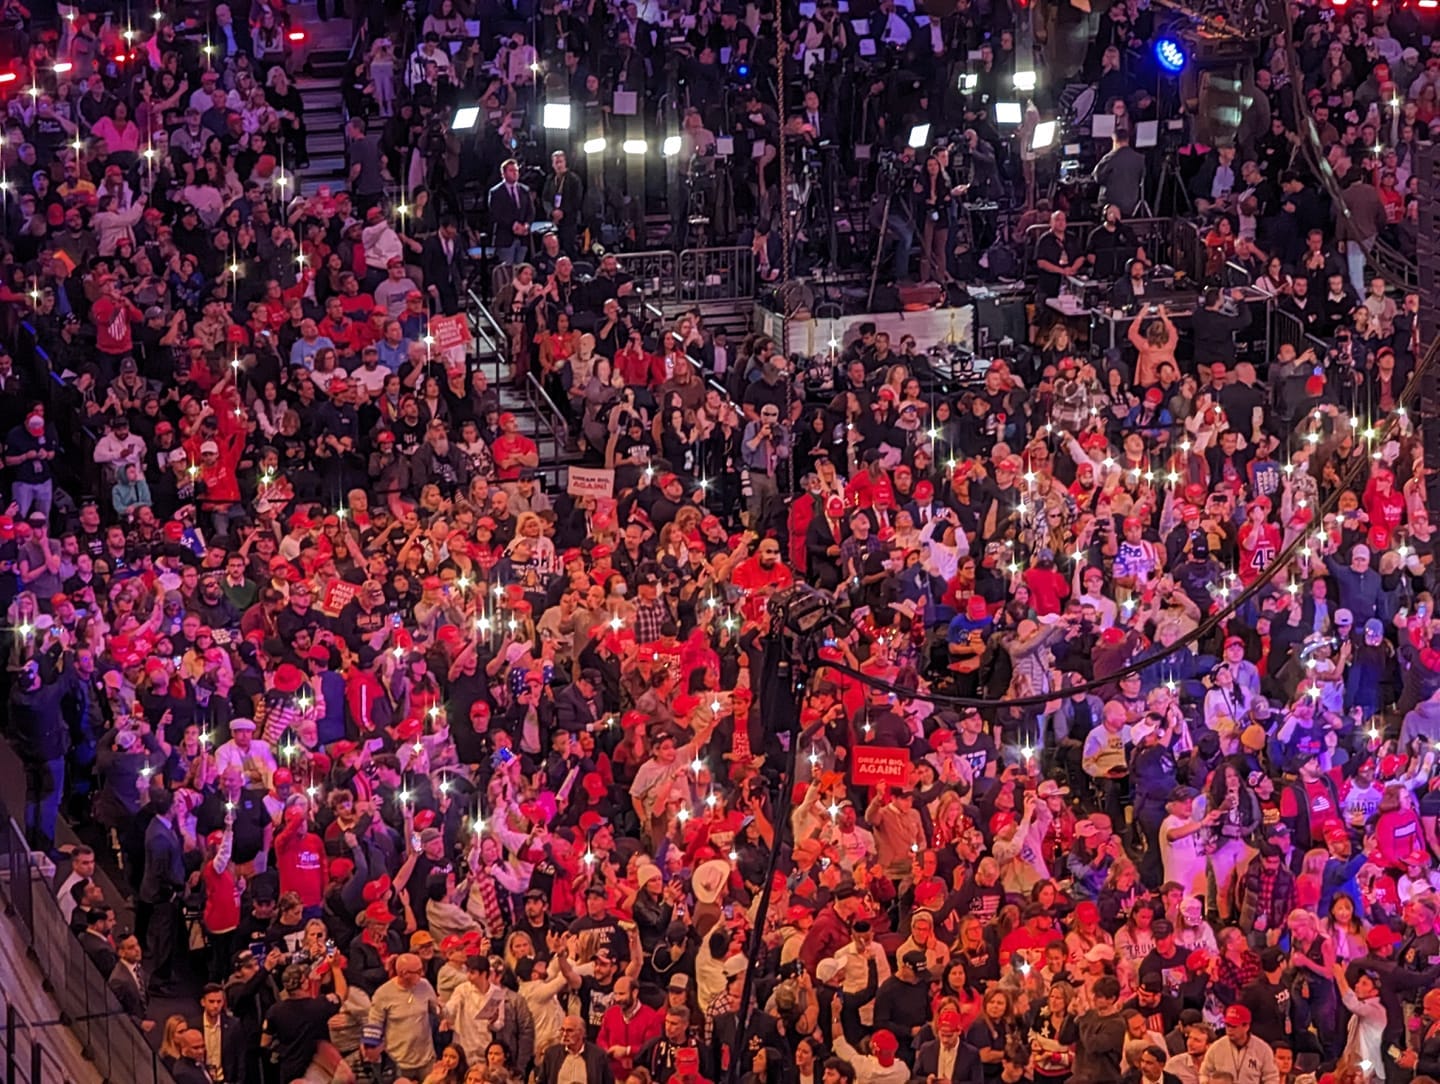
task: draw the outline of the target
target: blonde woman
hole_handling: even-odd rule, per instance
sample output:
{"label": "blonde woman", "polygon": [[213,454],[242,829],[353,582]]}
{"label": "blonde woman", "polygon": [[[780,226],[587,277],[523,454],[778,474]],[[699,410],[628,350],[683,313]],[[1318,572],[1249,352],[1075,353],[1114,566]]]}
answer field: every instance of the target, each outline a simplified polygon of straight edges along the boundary
{"label": "blonde woman", "polygon": [[158,1051],[161,1060],[166,1066],[170,1070],[181,1056],[179,1041],[180,1035],[190,1028],[185,1016],[178,1014],[171,1014],[164,1022],[161,1042]]}
{"label": "blonde woman", "polygon": [[553,541],[544,534],[545,524],[537,512],[521,512],[516,518],[515,536],[507,550],[512,555],[517,544],[524,542],[529,544],[530,558],[539,573],[546,574],[556,570],[556,556]]}

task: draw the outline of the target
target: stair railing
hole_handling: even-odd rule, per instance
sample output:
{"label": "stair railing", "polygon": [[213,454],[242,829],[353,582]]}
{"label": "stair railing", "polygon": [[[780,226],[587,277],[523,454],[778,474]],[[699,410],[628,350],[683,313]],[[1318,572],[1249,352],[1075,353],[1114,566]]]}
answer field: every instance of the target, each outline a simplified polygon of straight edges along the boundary
{"label": "stair railing", "polygon": [[[528,373],[520,389],[528,406],[557,443],[557,451],[563,450],[569,442],[569,421],[533,373]],[[470,326],[475,339],[477,351],[497,354],[509,362],[507,337],[496,319],[474,290],[468,291],[470,302]]]}

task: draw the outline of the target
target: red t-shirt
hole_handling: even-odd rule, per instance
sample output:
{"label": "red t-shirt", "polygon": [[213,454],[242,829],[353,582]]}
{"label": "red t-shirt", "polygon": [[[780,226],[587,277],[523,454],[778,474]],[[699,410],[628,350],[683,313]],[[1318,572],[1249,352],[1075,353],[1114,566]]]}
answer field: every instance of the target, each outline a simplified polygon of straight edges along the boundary
{"label": "red t-shirt", "polygon": [[[1313,841],[1322,841],[1326,830],[1333,824],[1344,828],[1340,812],[1332,798],[1332,789],[1323,779],[1311,783],[1301,780],[1309,808],[1310,836]],[[1298,814],[1293,791],[1287,789],[1282,796],[1281,815],[1288,818]]]}
{"label": "red t-shirt", "polygon": [[525,454],[538,454],[538,448],[533,441],[521,434],[503,434],[492,443],[491,451],[497,465],[497,479],[502,482],[514,481],[518,480],[521,468],[519,465],[501,466],[506,456],[518,453]]}
{"label": "red t-shirt", "polygon": [[738,564],[731,575],[732,583],[747,593],[741,608],[749,620],[758,620],[763,617],[770,592],[766,588],[778,590],[793,584],[793,574],[787,566],[778,562],[768,570],[761,567],[758,557],[750,557]]}
{"label": "red t-shirt", "polygon": [[241,895],[232,866],[222,873],[216,873],[213,861],[207,861],[202,869],[202,879],[205,899],[202,919],[205,929],[212,933],[225,933],[237,929],[240,919],[240,901]]}
{"label": "red t-shirt", "polygon": [[317,907],[322,904],[326,885],[326,866],[323,840],[317,833],[306,831],[291,831],[288,826],[280,831],[275,841],[278,873],[281,893],[296,891],[305,907]]}
{"label": "red t-shirt", "polygon": [[143,320],[143,314],[127,301],[116,301],[107,297],[102,297],[92,305],[91,314],[97,333],[97,348],[101,353],[118,356],[133,352],[133,339],[131,322]]}

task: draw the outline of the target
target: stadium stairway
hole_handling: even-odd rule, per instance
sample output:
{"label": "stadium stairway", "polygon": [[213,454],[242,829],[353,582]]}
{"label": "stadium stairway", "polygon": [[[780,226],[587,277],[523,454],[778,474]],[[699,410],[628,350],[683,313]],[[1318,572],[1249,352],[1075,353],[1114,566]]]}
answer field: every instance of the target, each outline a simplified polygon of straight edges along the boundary
{"label": "stadium stairway", "polygon": [[476,340],[475,365],[484,372],[491,387],[497,392],[501,411],[512,413],[516,418],[519,431],[536,442],[539,459],[538,471],[544,491],[553,496],[564,491],[568,478],[568,468],[585,458],[574,441],[578,434],[567,432],[563,422],[531,377],[525,388],[517,387],[513,380],[504,336],[485,305],[472,292],[468,314]]}
{"label": "stadium stairway", "polygon": [[306,33],[304,66],[297,69],[295,83],[302,97],[307,134],[306,145],[310,166],[301,171],[301,195],[312,195],[321,183],[343,186],[345,175],[344,113],[341,88],[354,39],[351,19],[340,17],[323,22],[318,19],[315,0],[301,0],[291,6],[292,25]]}

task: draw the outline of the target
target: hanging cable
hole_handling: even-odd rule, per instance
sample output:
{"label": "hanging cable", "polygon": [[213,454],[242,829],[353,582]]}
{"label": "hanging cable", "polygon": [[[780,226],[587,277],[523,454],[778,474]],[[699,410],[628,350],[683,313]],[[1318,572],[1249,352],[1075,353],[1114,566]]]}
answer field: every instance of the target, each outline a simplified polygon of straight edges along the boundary
{"label": "hanging cable", "polygon": [[[917,691],[888,682],[844,664],[827,662],[825,666],[852,677],[865,685],[892,693],[899,697],[920,700],[937,705],[987,709],[1040,706],[1061,696],[1089,692],[1112,684],[1124,676],[1138,673],[1201,640],[1230,619],[1244,603],[1255,597],[1287,567],[1297,554],[1308,556],[1315,532],[1307,529],[1280,552],[1262,575],[1219,610],[1205,619],[1168,649],[1144,655],[1111,674],[1046,695],[989,699]],[[1332,495],[1317,508],[1313,523],[1320,524],[1324,515],[1334,510],[1341,496],[1359,476],[1361,469],[1380,454],[1374,450],[1392,437],[1409,415],[1404,404],[1417,398],[1421,381],[1431,366],[1440,363],[1440,339],[1430,347],[1397,399],[1400,404],[1383,423],[1383,431],[1373,425],[1355,435],[1365,441],[1365,455],[1355,455],[1345,469]]]}

